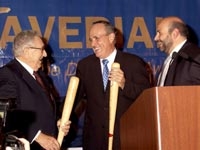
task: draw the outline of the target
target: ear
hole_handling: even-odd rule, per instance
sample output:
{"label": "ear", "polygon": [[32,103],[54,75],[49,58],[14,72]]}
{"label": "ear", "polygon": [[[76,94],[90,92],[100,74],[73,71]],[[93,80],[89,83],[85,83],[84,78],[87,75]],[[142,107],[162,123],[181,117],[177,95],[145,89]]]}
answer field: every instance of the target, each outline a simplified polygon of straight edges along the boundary
{"label": "ear", "polygon": [[23,47],[23,55],[22,53],[23,57],[30,57],[30,54],[32,57],[33,54],[29,47]]}
{"label": "ear", "polygon": [[29,52],[29,48],[27,47],[23,47],[23,53],[25,54]]}
{"label": "ear", "polygon": [[115,38],[115,34],[114,33],[110,33],[109,36],[109,38],[110,42],[114,42]]}
{"label": "ear", "polygon": [[176,28],[175,28],[172,33],[173,38],[176,39],[180,34],[179,30]]}

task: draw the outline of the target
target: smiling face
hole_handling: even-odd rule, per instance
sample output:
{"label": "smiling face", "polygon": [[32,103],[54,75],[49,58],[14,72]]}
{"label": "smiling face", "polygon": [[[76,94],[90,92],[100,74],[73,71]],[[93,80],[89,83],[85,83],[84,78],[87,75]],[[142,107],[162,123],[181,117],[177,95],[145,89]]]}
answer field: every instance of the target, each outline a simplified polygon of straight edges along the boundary
{"label": "smiling face", "polygon": [[158,24],[157,29],[156,35],[154,39],[156,41],[157,45],[157,46],[160,50],[165,52],[165,53],[169,54],[172,49],[173,41],[173,39],[170,33],[169,32],[168,22],[167,22],[164,20],[162,21]]}
{"label": "smiling face", "polygon": [[89,41],[90,39],[91,45],[96,56],[97,57],[102,59],[108,57],[113,51],[115,47],[114,46],[114,42],[115,34],[113,33],[108,33],[104,24],[100,23],[96,24],[94,24],[90,30]]}
{"label": "smiling face", "polygon": [[36,36],[33,41],[32,44],[33,45],[29,47],[29,54],[30,58],[29,56],[30,61],[29,62],[32,67],[36,70],[37,70],[41,67],[42,63],[43,57],[46,57],[47,55],[47,54],[44,48],[44,44],[40,37],[38,37]]}
{"label": "smiling face", "polygon": [[41,67],[42,63],[43,57],[46,57],[47,55],[46,50],[45,52],[44,44],[40,37],[36,36],[35,36],[33,40],[29,44],[24,47],[24,53],[23,58],[25,62],[26,63],[34,70],[36,71]]}

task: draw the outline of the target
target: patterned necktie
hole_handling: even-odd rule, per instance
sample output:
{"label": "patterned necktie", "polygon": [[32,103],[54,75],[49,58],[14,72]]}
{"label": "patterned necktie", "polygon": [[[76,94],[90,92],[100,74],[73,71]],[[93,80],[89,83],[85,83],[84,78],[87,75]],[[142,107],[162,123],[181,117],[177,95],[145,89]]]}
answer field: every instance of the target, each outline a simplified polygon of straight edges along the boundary
{"label": "patterned necktie", "polygon": [[103,75],[102,73],[103,77],[104,90],[105,90],[107,85],[108,80],[108,76],[109,72],[108,67],[107,65],[109,61],[107,59],[103,59],[105,60],[102,60],[103,66]]}

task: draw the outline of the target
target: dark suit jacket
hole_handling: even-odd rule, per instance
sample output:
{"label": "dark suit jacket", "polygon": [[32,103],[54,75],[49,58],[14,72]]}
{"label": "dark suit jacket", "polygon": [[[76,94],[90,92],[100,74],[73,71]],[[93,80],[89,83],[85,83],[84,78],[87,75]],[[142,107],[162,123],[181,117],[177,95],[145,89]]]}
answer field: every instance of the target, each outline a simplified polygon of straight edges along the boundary
{"label": "dark suit jacket", "polygon": [[[77,75],[80,79],[79,88],[77,92],[77,100],[84,96],[86,97],[87,101],[86,111],[85,116],[84,131],[83,148],[86,150],[107,150],[108,143],[109,109],[109,84],[108,82],[106,91],[104,91],[101,71],[100,60],[95,55],[91,55],[78,62],[77,71]],[[143,90],[150,87],[149,78],[146,68],[146,63],[140,58],[134,55],[117,51],[117,55],[114,61],[120,63],[120,67],[124,72],[126,80],[125,86],[123,90],[119,90],[118,97],[118,102],[116,114],[116,120],[114,132],[114,141],[113,150],[120,150],[120,141],[119,130],[120,118],[122,115],[140,94]]]}
{"label": "dark suit jacket", "polygon": [[[0,69],[0,99],[15,98],[16,100],[16,107],[8,116],[6,124],[6,131],[9,131],[17,129],[25,138],[31,142],[34,137],[39,130],[46,134],[51,135],[56,135],[56,116],[54,108],[49,98],[44,91],[39,85],[35,79],[25,69],[16,59],[14,59],[6,65]],[[46,78],[44,78],[45,74],[41,74],[46,85],[48,85],[48,82]]]}
{"label": "dark suit jacket", "polygon": [[186,42],[177,54],[169,69],[166,78],[164,86],[168,86],[189,85],[199,85],[200,83],[200,49],[195,45],[189,42]]}

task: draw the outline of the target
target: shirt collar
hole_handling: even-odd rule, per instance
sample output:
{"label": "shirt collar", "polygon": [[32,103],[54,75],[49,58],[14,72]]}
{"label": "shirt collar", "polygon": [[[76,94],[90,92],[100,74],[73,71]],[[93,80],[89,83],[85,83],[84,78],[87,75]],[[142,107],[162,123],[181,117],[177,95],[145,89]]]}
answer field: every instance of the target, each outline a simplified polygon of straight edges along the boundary
{"label": "shirt collar", "polygon": [[33,77],[33,72],[34,70],[28,65],[22,61],[16,58],[16,60],[29,72]]}
{"label": "shirt collar", "polygon": [[[109,61],[107,65],[109,70],[111,70],[111,66],[113,63],[115,59],[117,52],[116,47],[113,52],[106,58],[103,58],[106,59]],[[102,59],[100,59],[101,67],[103,68],[102,60],[104,60]]]}
{"label": "shirt collar", "polygon": [[170,56],[171,58],[173,53],[173,52],[177,52],[178,54],[179,51],[185,43],[187,40],[185,40],[179,44],[171,51]]}

